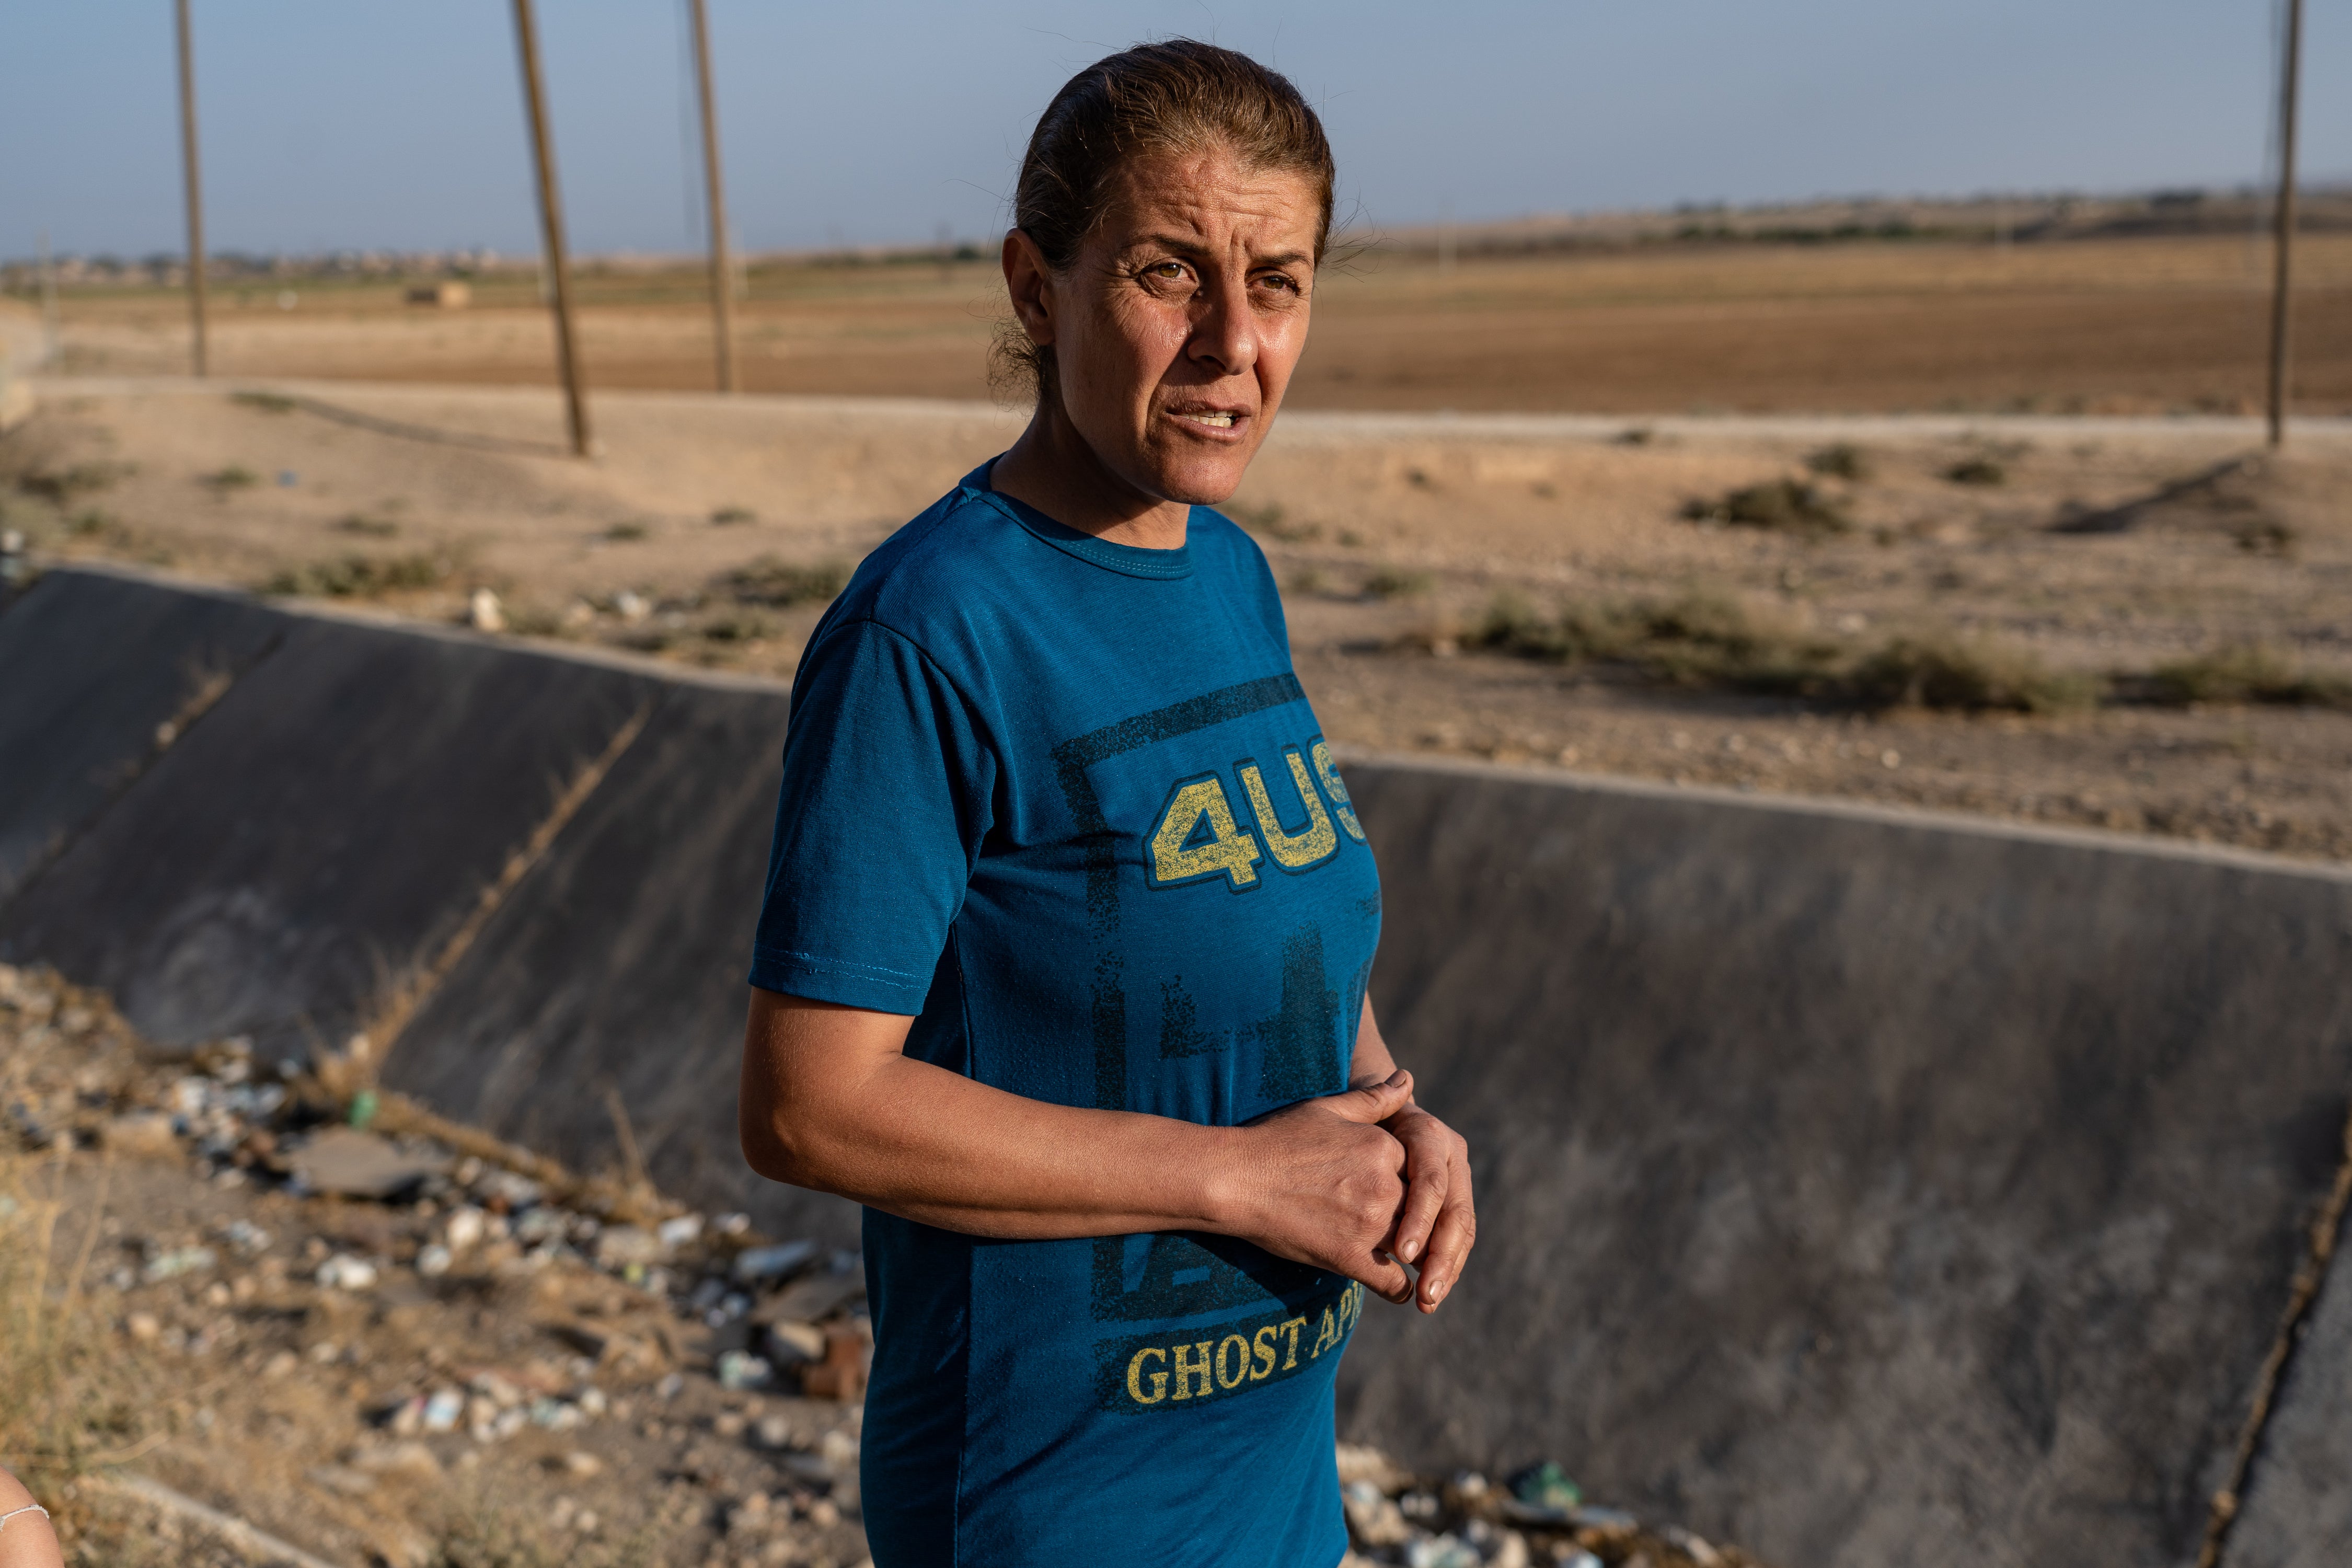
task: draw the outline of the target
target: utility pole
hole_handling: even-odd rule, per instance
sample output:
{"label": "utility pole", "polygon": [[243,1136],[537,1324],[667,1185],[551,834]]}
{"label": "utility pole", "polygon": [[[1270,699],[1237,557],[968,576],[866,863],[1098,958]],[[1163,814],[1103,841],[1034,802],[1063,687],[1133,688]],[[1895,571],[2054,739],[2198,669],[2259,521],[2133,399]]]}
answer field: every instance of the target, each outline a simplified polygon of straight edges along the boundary
{"label": "utility pole", "polygon": [[734,355],[733,303],[734,280],[726,220],[706,0],[689,0],[696,55],[709,231],[710,290],[713,302],[717,377],[719,391],[732,394],[740,390]]}
{"label": "utility pole", "polygon": [[2275,263],[2269,374],[2268,445],[2274,449],[2283,446],[2289,386],[2291,310],[2292,249],[2296,223],[2296,148],[2303,0],[2289,0],[2280,90],[2281,182],[2276,204]]}
{"label": "utility pole", "polygon": [[55,363],[60,357],[60,327],[56,279],[56,269],[47,232],[44,229],[39,236],[41,307],[44,333],[43,364]]}
{"label": "utility pole", "polygon": [[199,158],[196,121],[189,0],[175,0],[178,61],[187,231],[187,275],[192,317],[192,370],[198,378],[207,375],[207,305]]}
{"label": "utility pole", "polygon": [[536,171],[545,262],[552,279],[554,313],[560,372],[563,382],[572,448],[578,456],[590,457],[593,445],[573,332],[569,272],[562,210],[548,124],[531,0],[514,0],[513,5]]}

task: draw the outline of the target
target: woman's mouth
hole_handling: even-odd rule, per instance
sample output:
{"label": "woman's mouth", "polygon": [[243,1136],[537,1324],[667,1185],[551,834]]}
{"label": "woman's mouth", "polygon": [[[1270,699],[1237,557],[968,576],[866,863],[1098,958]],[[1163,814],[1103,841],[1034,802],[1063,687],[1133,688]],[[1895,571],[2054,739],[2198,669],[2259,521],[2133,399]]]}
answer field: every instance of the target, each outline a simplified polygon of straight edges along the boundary
{"label": "woman's mouth", "polygon": [[1247,416],[1246,412],[1239,409],[1196,405],[1169,409],[1169,413],[1175,418],[1204,432],[1213,431],[1225,436],[1238,437],[1238,427]]}

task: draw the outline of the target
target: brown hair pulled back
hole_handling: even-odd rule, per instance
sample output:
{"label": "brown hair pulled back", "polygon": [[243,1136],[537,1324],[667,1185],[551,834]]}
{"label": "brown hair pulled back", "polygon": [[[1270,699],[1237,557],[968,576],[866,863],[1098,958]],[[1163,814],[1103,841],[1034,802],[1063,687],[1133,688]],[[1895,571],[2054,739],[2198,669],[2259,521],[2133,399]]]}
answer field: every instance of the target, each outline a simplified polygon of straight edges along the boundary
{"label": "brown hair pulled back", "polygon": [[[1228,149],[1250,170],[1279,169],[1305,175],[1317,195],[1320,215],[1316,241],[1318,262],[1329,240],[1336,168],[1320,121],[1288,79],[1236,52],[1188,38],[1137,46],[1087,66],[1062,87],[1042,114],[1025,151],[1014,195],[1014,225],[1036,245],[1050,269],[1065,272],[1106,212],[1118,172],[1137,156]],[[995,343],[997,381],[1044,394],[1055,385],[1053,355],[1009,321]]]}

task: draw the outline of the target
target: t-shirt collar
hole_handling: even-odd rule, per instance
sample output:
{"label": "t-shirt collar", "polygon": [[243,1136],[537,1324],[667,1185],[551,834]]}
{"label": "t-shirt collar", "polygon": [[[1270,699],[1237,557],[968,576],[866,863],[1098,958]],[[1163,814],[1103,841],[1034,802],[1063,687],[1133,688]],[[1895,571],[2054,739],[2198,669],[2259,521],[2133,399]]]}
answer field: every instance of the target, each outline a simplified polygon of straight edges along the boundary
{"label": "t-shirt collar", "polygon": [[1191,539],[1200,508],[1188,521],[1187,543],[1173,549],[1150,549],[1111,542],[1066,526],[1021,500],[992,489],[991,476],[995,458],[965,475],[959,487],[1006,513],[1039,541],[1088,563],[1131,576],[1161,580],[1184,578],[1193,574]]}

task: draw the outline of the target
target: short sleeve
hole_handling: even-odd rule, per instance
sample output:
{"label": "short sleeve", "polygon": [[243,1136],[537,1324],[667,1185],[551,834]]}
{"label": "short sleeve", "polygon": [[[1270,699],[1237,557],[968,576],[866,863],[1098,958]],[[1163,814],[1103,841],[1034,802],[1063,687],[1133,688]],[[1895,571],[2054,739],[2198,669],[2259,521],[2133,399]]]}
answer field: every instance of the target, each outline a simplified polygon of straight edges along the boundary
{"label": "short sleeve", "polygon": [[933,661],[907,637],[872,620],[858,620],[832,629],[809,649],[794,687],[769,877],[755,938],[750,983],[763,989],[892,1014],[919,1015],[990,825],[996,767],[962,697]]}

